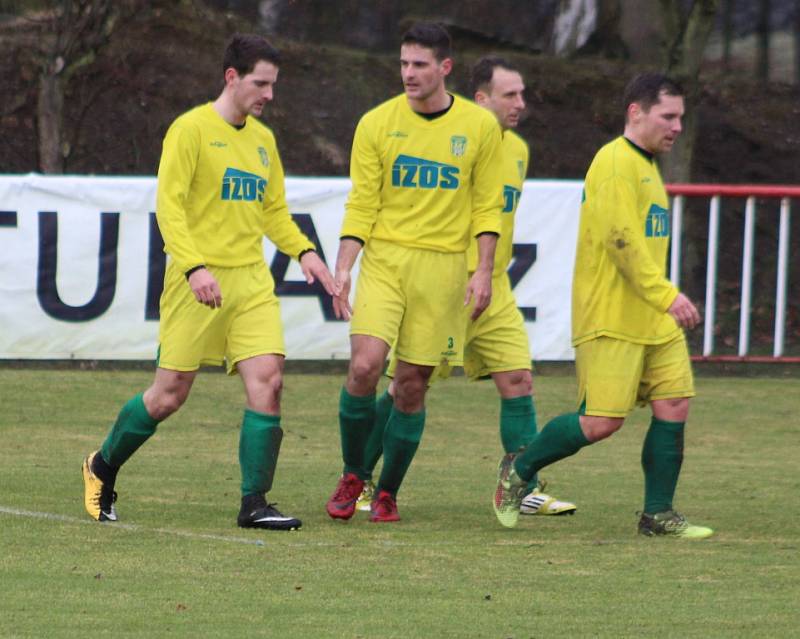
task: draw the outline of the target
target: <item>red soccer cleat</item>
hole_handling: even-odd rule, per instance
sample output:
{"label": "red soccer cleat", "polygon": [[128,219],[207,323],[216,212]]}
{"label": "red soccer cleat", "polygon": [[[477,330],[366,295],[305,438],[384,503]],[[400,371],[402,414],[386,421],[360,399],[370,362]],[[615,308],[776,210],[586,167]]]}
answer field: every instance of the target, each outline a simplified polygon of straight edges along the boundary
{"label": "red soccer cleat", "polygon": [[326,504],[326,510],[330,517],[337,519],[350,519],[353,515],[355,511],[357,501],[363,488],[364,481],[360,479],[353,473],[345,473],[340,478],[333,494]]}
{"label": "red soccer cleat", "polygon": [[371,503],[371,510],[370,521],[375,522],[392,522],[399,521],[400,519],[395,498],[390,492],[384,490],[380,490],[375,498]]}

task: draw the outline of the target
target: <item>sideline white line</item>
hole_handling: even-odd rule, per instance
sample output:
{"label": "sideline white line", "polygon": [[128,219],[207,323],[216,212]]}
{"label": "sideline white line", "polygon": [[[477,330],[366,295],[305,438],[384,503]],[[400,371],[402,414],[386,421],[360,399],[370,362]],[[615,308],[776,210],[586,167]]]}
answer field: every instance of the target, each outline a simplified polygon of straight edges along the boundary
{"label": "sideline white line", "polygon": [[258,546],[264,546],[265,542],[260,539],[251,539],[193,532],[173,529],[150,528],[137,525],[117,522],[104,524],[70,516],[51,513],[31,511],[0,506],[0,514],[4,514],[76,524],[107,525],[115,530],[120,529],[126,531],[170,535],[184,538],[226,542]]}

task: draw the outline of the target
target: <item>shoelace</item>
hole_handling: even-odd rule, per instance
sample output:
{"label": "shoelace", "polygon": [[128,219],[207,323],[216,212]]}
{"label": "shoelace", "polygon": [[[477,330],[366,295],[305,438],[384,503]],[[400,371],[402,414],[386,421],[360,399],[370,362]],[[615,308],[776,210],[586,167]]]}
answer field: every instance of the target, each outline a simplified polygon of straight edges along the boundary
{"label": "shoelace", "polygon": [[672,516],[668,519],[663,522],[664,527],[666,530],[679,531],[687,527],[688,523],[683,515],[679,513],[673,511]]}

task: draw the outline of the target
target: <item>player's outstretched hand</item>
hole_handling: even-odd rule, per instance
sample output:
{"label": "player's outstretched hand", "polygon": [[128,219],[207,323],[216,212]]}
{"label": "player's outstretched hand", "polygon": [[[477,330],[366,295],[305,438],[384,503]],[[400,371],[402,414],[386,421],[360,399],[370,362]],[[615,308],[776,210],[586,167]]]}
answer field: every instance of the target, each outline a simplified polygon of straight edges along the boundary
{"label": "player's outstretched hand", "polygon": [[679,326],[688,329],[693,329],[700,321],[700,315],[694,304],[683,293],[679,293],[668,309],[668,313],[675,319]]}
{"label": "player's outstretched hand", "polygon": [[464,306],[468,306],[472,300],[474,303],[473,310],[470,316],[471,320],[475,321],[489,305],[491,301],[492,288],[491,285],[491,271],[487,272],[477,269],[470,279],[467,285]]}
{"label": "player's outstretched hand", "polygon": [[222,306],[223,297],[218,283],[210,271],[205,268],[199,268],[189,275],[188,282],[197,301],[212,308],[218,308]]}
{"label": "player's outstretched hand", "polygon": [[337,270],[335,277],[335,285],[338,292],[334,295],[333,302],[334,311],[335,315],[338,319],[349,320],[352,314],[352,310],[349,300],[349,295],[351,284],[350,272],[347,270]]}
{"label": "player's outstretched hand", "polygon": [[328,294],[335,297],[337,293],[334,279],[332,275],[325,264],[315,251],[307,251],[300,259],[300,266],[308,284],[313,284],[315,279],[319,281]]}

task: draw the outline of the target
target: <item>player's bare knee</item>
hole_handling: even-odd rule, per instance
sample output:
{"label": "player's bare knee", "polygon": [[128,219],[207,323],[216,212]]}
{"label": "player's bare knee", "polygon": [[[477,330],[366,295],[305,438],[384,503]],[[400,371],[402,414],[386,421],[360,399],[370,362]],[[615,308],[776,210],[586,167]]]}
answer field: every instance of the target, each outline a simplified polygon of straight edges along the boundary
{"label": "player's bare knee", "polygon": [[279,402],[283,388],[283,378],[280,371],[259,380],[257,391],[259,394],[267,396],[273,399],[274,401]]}
{"label": "player's bare knee", "polygon": [[524,396],[532,394],[533,388],[532,376],[529,370],[521,370],[519,371],[512,371],[509,380],[514,390],[516,396]]}
{"label": "player's bare knee", "polygon": [[690,400],[687,396],[682,398],[671,398],[656,400],[652,401],[652,409],[655,417],[666,421],[685,422],[688,417]]}
{"label": "player's bare knee", "polygon": [[374,361],[370,358],[362,357],[351,359],[348,376],[348,386],[355,389],[371,391],[376,387],[382,370],[383,361]]}
{"label": "player's bare knee", "polygon": [[580,419],[581,427],[586,438],[591,442],[596,442],[609,437],[619,430],[622,426],[624,422],[624,418],[619,418],[583,415]]}
{"label": "player's bare knee", "polygon": [[411,371],[406,371],[402,374],[398,375],[393,381],[394,385],[394,390],[395,406],[401,411],[410,413],[420,411],[424,404],[424,398],[427,390],[430,372],[426,369]]}
{"label": "player's bare knee", "polygon": [[178,411],[185,402],[188,396],[189,388],[178,387],[180,388],[160,389],[149,389],[153,392],[146,392],[144,398],[145,404],[148,414],[155,419],[161,421]]}
{"label": "player's bare knee", "polygon": [[520,369],[522,370],[508,371],[493,374],[492,376],[498,391],[503,399],[508,399],[533,395],[533,380],[530,370]]}
{"label": "player's bare knee", "polygon": [[394,403],[396,408],[401,411],[407,413],[414,413],[419,411],[424,407],[425,385],[410,384],[398,385],[395,390]]}

